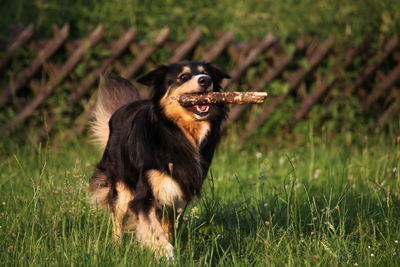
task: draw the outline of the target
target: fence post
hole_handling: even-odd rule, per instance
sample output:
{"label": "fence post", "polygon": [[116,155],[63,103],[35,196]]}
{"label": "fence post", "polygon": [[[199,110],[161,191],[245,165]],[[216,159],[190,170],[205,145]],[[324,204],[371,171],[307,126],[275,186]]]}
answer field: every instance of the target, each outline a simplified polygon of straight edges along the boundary
{"label": "fence post", "polygon": [[244,62],[239,62],[234,69],[230,71],[230,73],[231,79],[227,80],[224,80],[222,84],[222,88],[225,88],[234,83],[243,72],[251,65],[258,55],[268,48],[275,42],[278,40],[271,34],[267,34],[254,49],[252,49],[243,61]]}
{"label": "fence post", "polygon": [[155,40],[155,45],[150,45],[148,46],[135,58],[131,64],[122,71],[122,76],[127,79],[130,79],[139,69],[154,52],[157,48],[159,46],[163,44],[166,40],[169,34],[169,29],[167,28],[163,28],[156,37]]}
{"label": "fence post", "polygon": [[136,28],[132,27],[124,34],[120,38],[116,43],[114,43],[111,49],[111,56],[105,59],[101,62],[100,66],[95,69],[87,75],[85,79],[80,84],[76,89],[76,90],[71,93],[68,98],[69,103],[72,104],[76,103],[86,92],[96,81],[99,76],[126,48],[129,44],[134,38],[136,34]]}
{"label": "fence post", "polygon": [[243,144],[247,138],[249,138],[254,131],[260,127],[261,127],[274,111],[286,97],[290,91],[297,87],[301,81],[305,78],[307,74],[311,72],[321,61],[328,53],[332,47],[335,39],[333,36],[331,36],[323,42],[318,48],[316,52],[312,55],[309,61],[310,68],[300,67],[295,73],[291,75],[288,82],[289,84],[288,92],[279,95],[271,99],[269,104],[265,108],[257,119],[246,129],[241,133],[239,143]]}
{"label": "fence post", "polygon": [[171,63],[181,60],[187,53],[191,51],[196,44],[197,44],[200,39],[202,34],[200,29],[195,29],[190,35],[188,39],[188,40],[183,43],[177,48],[176,49],[173,55],[169,60],[170,64]]}
{"label": "fence post", "polygon": [[369,76],[375,72],[375,71],[384,60],[394,51],[397,46],[398,42],[398,36],[394,36],[388,40],[383,50],[379,50],[372,59],[371,61],[372,63],[367,65],[367,66],[364,70],[357,78],[354,83],[349,84],[344,90],[345,94],[349,95],[353,93]]}
{"label": "fence post", "polygon": [[[86,92],[95,82],[101,73],[122,53],[133,39],[136,34],[136,27],[131,27],[126,33],[121,36],[116,43],[112,46],[111,51],[112,56],[103,60],[100,66],[90,72],[74,92],[69,95],[68,100],[69,104],[72,105],[76,103]],[[52,131],[55,125],[59,118],[58,116],[54,115],[49,119],[47,125],[46,134]],[[40,136],[39,139],[43,139],[43,136]]]}
{"label": "fence post", "polygon": [[87,50],[95,45],[101,39],[103,26],[98,26],[90,35],[88,39],[83,41],[80,45],[56,74],[50,78],[50,80],[44,87],[40,89],[39,93],[17,114],[17,118],[20,122],[24,121],[27,117],[31,115],[38,106],[48,97],[55,87],[63,81],[68,74],[72,71],[82,58],[84,54]]}
{"label": "fence post", "polygon": [[379,87],[377,88],[369,95],[367,97],[363,104],[363,106],[364,110],[365,110],[369,109],[374,102],[382,95],[382,93],[388,89],[399,79],[400,75],[400,62],[395,68],[391,70],[387,76],[383,80]]}
{"label": "fence post", "polygon": [[16,51],[20,48],[30,39],[33,34],[34,30],[34,28],[33,24],[29,24],[18,36],[14,41],[7,49],[4,55],[0,60],[0,70],[5,66],[6,66],[9,61],[14,53]]}
{"label": "fence post", "polygon": [[321,79],[317,85],[306,98],[302,102],[292,116],[293,120],[290,126],[292,128],[310,111],[312,107],[334,83],[336,81],[340,68],[347,69],[354,59],[360,50],[361,45],[359,47],[351,49],[346,54],[343,61],[339,61],[332,71],[331,71]]}
{"label": "fence post", "polygon": [[24,86],[31,76],[32,76],[36,73],[43,64],[45,62],[52,56],[65,40],[69,34],[69,25],[67,24],[60,30],[56,34],[46,45],[38,54],[29,67],[25,68],[22,72],[22,76],[13,81],[11,85],[4,90],[0,98],[0,108],[8,101],[12,94],[14,94],[23,86]]}
{"label": "fence post", "polygon": [[[267,84],[277,77],[277,76],[281,74],[287,65],[290,61],[291,57],[285,55],[281,57],[275,57],[274,64],[273,66],[266,71],[264,75],[261,79],[263,83]],[[238,105],[234,107],[233,107],[231,111],[229,112],[227,121],[222,126],[222,130],[225,131],[228,126],[234,121],[239,118],[240,115],[246,110],[247,106],[248,105]],[[263,91],[265,87],[259,86],[255,87],[257,88],[252,89],[252,91]]]}
{"label": "fence post", "polygon": [[225,49],[229,42],[233,39],[234,33],[234,31],[229,31],[223,35],[204,56],[202,59],[203,61],[207,62],[211,62],[221,54]]}
{"label": "fence post", "polygon": [[398,93],[396,94],[395,94],[393,103],[389,106],[385,112],[383,112],[383,113],[380,118],[379,118],[377,123],[378,127],[381,127],[388,118],[395,115],[396,114],[398,114],[398,112],[400,105],[400,96],[398,92],[399,91],[398,88],[394,87],[392,90]]}

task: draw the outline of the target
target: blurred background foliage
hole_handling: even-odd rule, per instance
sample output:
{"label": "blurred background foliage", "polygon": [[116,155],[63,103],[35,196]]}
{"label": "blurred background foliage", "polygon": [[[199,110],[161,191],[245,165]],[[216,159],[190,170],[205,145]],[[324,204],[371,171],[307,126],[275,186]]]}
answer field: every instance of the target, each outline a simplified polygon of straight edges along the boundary
{"label": "blurred background foliage", "polygon": [[290,38],[296,38],[303,35],[325,37],[332,33],[341,40],[357,40],[365,35],[374,36],[378,42],[389,35],[400,32],[400,1],[394,0],[338,0],[334,1],[310,0],[284,0],[280,1],[272,0],[252,0],[244,1],[236,0],[214,1],[150,0],[141,1],[135,0],[88,0],[84,1],[76,0],[63,1],[59,0],[1,0],[0,30],[3,37],[12,34],[12,26],[25,25],[29,23],[34,23],[37,31],[44,35],[51,35],[51,24],[61,25],[70,22],[73,36],[82,38],[87,32],[87,28],[94,25],[101,24],[105,26],[107,34],[117,36],[120,27],[136,26],[142,36],[148,36],[147,33],[166,26],[171,27],[171,39],[179,41],[185,38],[185,30],[191,27],[200,27],[205,35],[211,37],[210,31],[215,30],[227,31],[231,29],[235,30],[237,39],[246,40],[256,37],[260,38],[267,32],[273,33],[283,39]]}

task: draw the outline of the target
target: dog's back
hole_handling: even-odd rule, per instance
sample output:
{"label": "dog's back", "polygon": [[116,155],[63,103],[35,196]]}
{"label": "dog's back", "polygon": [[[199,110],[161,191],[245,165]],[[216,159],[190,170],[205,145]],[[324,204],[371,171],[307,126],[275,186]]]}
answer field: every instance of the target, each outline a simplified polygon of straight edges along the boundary
{"label": "dog's back", "polygon": [[90,129],[92,135],[93,141],[99,145],[103,151],[108,141],[109,133],[109,121],[113,113],[121,107],[132,102],[140,99],[140,95],[138,89],[131,83],[127,80],[120,77],[112,73],[106,73],[101,76],[99,86],[96,105],[93,114],[93,118]]}

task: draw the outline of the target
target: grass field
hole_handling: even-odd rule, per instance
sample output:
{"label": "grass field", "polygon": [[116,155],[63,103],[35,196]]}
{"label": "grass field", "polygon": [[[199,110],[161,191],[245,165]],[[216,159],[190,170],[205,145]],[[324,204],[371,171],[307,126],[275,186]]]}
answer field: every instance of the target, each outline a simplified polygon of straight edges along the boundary
{"label": "grass field", "polygon": [[[316,134],[311,129],[304,141],[297,145],[277,144],[267,150],[246,149],[240,151],[224,140],[214,160],[210,177],[205,184],[202,197],[188,208],[175,245],[176,258],[170,265],[189,266],[400,266],[400,161],[400,142],[395,135],[379,134],[375,136],[354,138],[355,142],[344,142],[339,138]],[[51,146],[19,147],[3,140],[1,145],[0,170],[0,261],[3,266],[27,265],[34,266],[149,266],[166,265],[163,261],[154,260],[152,254],[139,248],[128,235],[120,247],[113,245],[111,238],[112,222],[106,214],[91,210],[86,201],[86,186],[93,168],[100,155],[91,145],[84,141],[73,142],[60,147]]]}

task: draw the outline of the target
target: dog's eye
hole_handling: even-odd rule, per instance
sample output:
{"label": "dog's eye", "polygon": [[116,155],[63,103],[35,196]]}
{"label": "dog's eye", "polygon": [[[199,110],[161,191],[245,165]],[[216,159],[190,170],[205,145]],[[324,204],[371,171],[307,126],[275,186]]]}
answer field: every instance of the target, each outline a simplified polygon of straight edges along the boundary
{"label": "dog's eye", "polygon": [[185,82],[189,80],[192,76],[190,73],[185,73],[181,75],[180,74],[179,79],[183,82]]}

